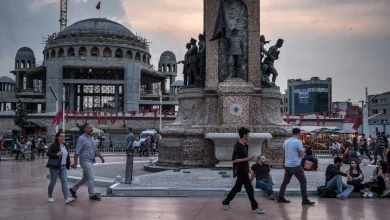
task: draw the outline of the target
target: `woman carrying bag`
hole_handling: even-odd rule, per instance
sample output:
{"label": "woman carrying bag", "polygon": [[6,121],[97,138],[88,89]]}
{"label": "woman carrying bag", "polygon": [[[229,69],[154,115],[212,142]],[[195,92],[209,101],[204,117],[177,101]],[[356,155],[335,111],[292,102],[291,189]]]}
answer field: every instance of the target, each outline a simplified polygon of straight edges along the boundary
{"label": "woman carrying bag", "polygon": [[46,167],[49,168],[50,174],[50,182],[48,186],[48,201],[52,203],[54,202],[52,195],[58,176],[60,177],[62,188],[63,196],[64,194],[65,203],[68,204],[76,200],[75,199],[68,197],[67,175],[67,171],[70,167],[70,156],[65,146],[65,133],[61,131],[56,134],[55,141],[48,149],[47,155],[49,159]]}

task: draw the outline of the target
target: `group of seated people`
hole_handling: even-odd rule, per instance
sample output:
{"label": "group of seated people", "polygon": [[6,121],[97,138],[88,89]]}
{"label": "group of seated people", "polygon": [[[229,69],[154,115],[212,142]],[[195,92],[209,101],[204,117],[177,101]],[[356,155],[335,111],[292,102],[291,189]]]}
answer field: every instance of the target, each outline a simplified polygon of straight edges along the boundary
{"label": "group of seated people", "polygon": [[[358,192],[362,193],[362,197],[373,197],[372,191],[379,193],[379,197],[383,197],[390,196],[390,190],[387,190],[390,184],[388,176],[390,176],[387,170],[387,165],[386,161],[378,161],[377,166],[374,170],[372,178],[369,182],[363,183],[365,178],[364,174],[360,168],[359,164],[359,160],[354,158],[350,162],[350,166],[349,170],[345,173],[340,171],[340,168],[343,164],[343,159],[339,157],[336,157],[333,164],[328,165],[326,172],[326,181],[325,186],[329,189],[336,190],[338,194],[337,194],[336,198],[341,199],[346,199],[351,192]],[[342,177],[347,177],[347,184],[343,184]]]}
{"label": "group of seated people", "polygon": [[[346,199],[352,191],[362,193],[362,197],[373,197],[373,192],[379,193],[379,197],[390,197],[390,181],[389,183],[390,173],[387,169],[388,169],[386,161],[378,161],[377,165],[373,172],[373,176],[369,182],[363,184],[365,177],[359,165],[359,161],[354,157],[350,162],[350,167],[346,173],[339,171],[343,164],[343,158],[336,157],[333,164],[328,165],[325,175],[326,179],[325,185],[328,189],[333,190],[337,194],[336,198],[341,199]],[[257,159],[257,163],[251,167],[251,183],[256,177],[256,188],[260,189],[266,192],[270,201],[278,197],[278,193],[273,191],[273,182],[270,171],[270,165],[267,164],[265,156],[259,156]],[[318,159],[313,154],[312,150],[308,149],[305,156],[302,160],[302,166],[305,166],[306,161],[312,162],[313,168],[315,171],[318,166]],[[342,180],[343,176],[347,178],[347,184],[344,184]]]}

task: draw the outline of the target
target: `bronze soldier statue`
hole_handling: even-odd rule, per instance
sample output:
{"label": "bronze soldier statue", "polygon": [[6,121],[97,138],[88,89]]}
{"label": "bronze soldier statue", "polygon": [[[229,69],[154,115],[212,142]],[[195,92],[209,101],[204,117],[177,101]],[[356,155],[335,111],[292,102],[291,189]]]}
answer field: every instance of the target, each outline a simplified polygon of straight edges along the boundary
{"label": "bronze soldier statue", "polygon": [[263,74],[268,75],[273,74],[272,81],[274,84],[278,75],[278,73],[275,68],[274,65],[274,61],[279,59],[279,56],[280,52],[278,49],[282,47],[284,42],[284,40],[282,39],[278,39],[277,43],[268,50],[268,52],[270,55],[265,58],[264,63],[265,65],[262,66],[262,70]]}
{"label": "bronze soldier statue", "polygon": [[[224,38],[228,41],[229,49],[229,58],[228,62],[229,66],[229,74],[228,78],[239,78],[239,77],[243,78],[240,73],[241,66],[242,62],[242,58],[244,47],[243,39],[238,35],[238,30],[233,28],[232,33],[234,34],[230,37],[226,37]],[[236,72],[235,73],[235,74],[232,73]]]}
{"label": "bronze soldier statue", "polygon": [[196,79],[197,81],[199,77],[198,62],[198,48],[196,44],[197,40],[191,38],[190,43],[191,43],[191,47],[189,51],[188,52],[189,71],[188,72],[188,85],[192,85],[196,84]]}
{"label": "bronze soldier statue", "polygon": [[206,68],[205,70],[206,58],[206,48],[205,37],[203,34],[199,34],[198,39],[199,37],[199,41],[198,45],[199,49],[198,55],[199,75],[199,82],[197,82],[197,84],[201,84],[204,82],[205,78],[205,74]]}
{"label": "bronze soldier statue", "polygon": [[186,45],[187,51],[186,53],[183,61],[179,61],[178,64],[184,64],[183,68],[184,82],[183,86],[186,86],[188,83],[188,73],[190,64],[189,63],[189,57],[188,53],[191,47],[191,43],[187,43]]}

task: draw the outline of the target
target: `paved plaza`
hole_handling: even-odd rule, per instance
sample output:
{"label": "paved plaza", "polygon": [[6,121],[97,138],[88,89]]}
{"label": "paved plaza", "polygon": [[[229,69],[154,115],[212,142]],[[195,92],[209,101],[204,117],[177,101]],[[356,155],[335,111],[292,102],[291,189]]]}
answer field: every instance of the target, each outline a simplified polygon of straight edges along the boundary
{"label": "paved plaza", "polygon": [[[31,162],[7,161],[0,162],[0,219],[5,220],[10,219],[14,220],[25,219],[37,220],[54,219],[146,219],[150,220],[157,219],[177,220],[194,219],[296,219],[307,219],[311,220],[322,219],[366,219],[370,220],[383,219],[390,214],[389,210],[385,208],[389,203],[389,199],[366,199],[354,198],[343,201],[334,199],[323,199],[311,195],[311,199],[317,203],[315,207],[301,207],[299,197],[288,197],[292,199],[292,204],[279,204],[274,201],[267,200],[263,197],[257,198],[261,208],[266,208],[266,215],[251,214],[249,200],[245,198],[238,198],[232,201],[231,205],[235,210],[231,212],[221,209],[221,198],[156,198],[124,197],[104,197],[101,202],[90,201],[87,196],[87,187],[82,187],[78,192],[78,198],[74,204],[64,205],[59,183],[55,188],[54,195],[55,203],[51,204],[47,202],[47,187],[48,181],[44,178],[48,171],[45,167],[46,162],[45,158]],[[107,162],[112,163],[124,161],[124,157],[107,157]],[[104,193],[106,188],[97,188],[98,192]],[[96,166],[97,169],[103,166]]]}

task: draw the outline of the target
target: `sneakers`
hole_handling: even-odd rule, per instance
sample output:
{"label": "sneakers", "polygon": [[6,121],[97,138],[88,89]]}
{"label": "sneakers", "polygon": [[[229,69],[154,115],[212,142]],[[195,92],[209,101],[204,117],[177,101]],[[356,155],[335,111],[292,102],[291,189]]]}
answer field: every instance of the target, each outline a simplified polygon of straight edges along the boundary
{"label": "sneakers", "polygon": [[48,198],[48,200],[50,203],[54,203],[55,202],[54,198]]}
{"label": "sneakers", "polygon": [[362,197],[366,198],[368,195],[368,193],[367,192],[363,192]]}
{"label": "sneakers", "polygon": [[234,211],[233,210],[229,205],[224,205],[223,203],[222,207],[226,210],[230,211]]}
{"label": "sneakers", "polygon": [[76,191],[75,191],[71,188],[69,188],[69,192],[70,192],[73,198],[77,198]]}
{"label": "sneakers", "polygon": [[311,200],[306,199],[305,198],[302,202],[302,205],[313,205],[316,203],[314,202],[309,201]]}
{"label": "sneakers", "polygon": [[367,195],[368,198],[373,198],[373,193],[372,192],[368,192]]}
{"label": "sneakers", "polygon": [[264,211],[266,210],[257,208],[253,210],[252,209],[252,213],[263,214],[266,212]]}
{"label": "sneakers", "polygon": [[287,200],[284,198],[279,197],[277,201],[279,203],[290,203],[290,200]]}
{"label": "sneakers", "polygon": [[273,200],[279,196],[279,193],[275,193],[271,195],[268,197],[269,200]]}
{"label": "sneakers", "polygon": [[90,197],[90,200],[100,201],[102,199],[96,195],[92,195],[94,196]]}
{"label": "sneakers", "polygon": [[75,201],[75,199],[73,198],[68,198],[65,202],[65,204],[68,204]]}
{"label": "sneakers", "polygon": [[336,198],[341,200],[345,200],[346,198],[344,195],[340,195],[340,194],[336,196]]}

